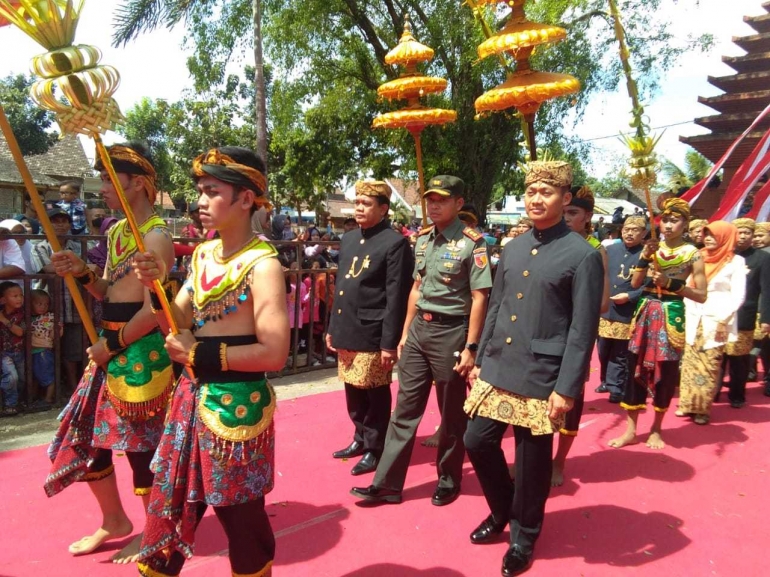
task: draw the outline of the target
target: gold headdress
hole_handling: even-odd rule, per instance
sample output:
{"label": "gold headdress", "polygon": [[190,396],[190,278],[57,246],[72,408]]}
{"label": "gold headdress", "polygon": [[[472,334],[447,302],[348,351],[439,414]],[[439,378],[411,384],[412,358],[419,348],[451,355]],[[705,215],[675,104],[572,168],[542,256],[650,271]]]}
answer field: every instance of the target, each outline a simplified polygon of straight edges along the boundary
{"label": "gold headdress", "polygon": [[707,225],[708,225],[708,221],[705,219],[694,219],[690,221],[688,231],[692,231],[696,228],[700,227],[701,228]]}
{"label": "gold headdress", "polygon": [[686,220],[689,220],[690,216],[690,207],[687,201],[675,197],[666,199],[663,205],[662,216],[677,215],[682,217]]}
{"label": "gold headdress", "polygon": [[[107,151],[116,172],[120,173],[145,176],[146,185],[145,188],[150,204],[154,205],[157,195],[156,171],[150,161],[131,147],[123,145],[115,145],[108,147]],[[97,158],[94,167],[97,171],[101,171],[105,169],[101,159]]]}
{"label": "gold headdress", "polygon": [[562,161],[532,161],[525,166],[526,175],[525,180],[525,187],[536,182],[542,182],[549,185],[559,187],[567,187],[571,186],[573,177],[572,167],[569,163]]}
{"label": "gold headdress", "polygon": [[646,229],[647,223],[645,217],[641,216],[630,216],[625,219],[624,226],[636,226],[643,229]]}
{"label": "gold headdress", "polygon": [[755,231],[761,231],[765,233],[766,234],[770,234],[770,222],[757,222],[756,224]]}
{"label": "gold headdress", "polygon": [[355,188],[356,195],[370,196],[375,197],[379,196],[389,200],[391,195],[391,190],[387,183],[382,181],[368,180],[361,181],[356,181]]}
{"label": "gold headdress", "polygon": [[267,183],[265,175],[259,170],[252,166],[239,162],[230,155],[226,154],[221,150],[233,151],[255,161],[258,157],[251,151],[234,147],[227,147],[223,149],[211,149],[195,158],[192,167],[193,175],[197,178],[209,175],[221,181],[240,186],[253,191],[255,195],[254,205],[258,208],[265,207],[268,211],[272,208],[266,197]]}
{"label": "gold headdress", "polygon": [[737,228],[745,228],[749,229],[753,231],[756,229],[757,224],[754,219],[748,218],[737,218],[732,221],[732,224]]}

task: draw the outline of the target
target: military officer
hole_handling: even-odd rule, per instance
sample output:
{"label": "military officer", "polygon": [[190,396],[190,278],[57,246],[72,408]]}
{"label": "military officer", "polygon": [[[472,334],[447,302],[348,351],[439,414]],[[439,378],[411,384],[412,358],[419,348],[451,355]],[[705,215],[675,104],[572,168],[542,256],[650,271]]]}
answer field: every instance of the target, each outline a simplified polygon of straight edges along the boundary
{"label": "military officer", "polygon": [[[474,370],[471,374],[472,390],[465,404],[466,411],[471,418],[465,436],[465,444],[491,513],[469,536],[473,544],[491,541],[510,523],[510,546],[503,558],[502,571],[503,576],[520,574],[530,567],[535,542],[542,528],[546,500],[551,486],[553,433],[563,426],[565,416],[582,390],[598,328],[604,281],[603,257],[578,234],[571,231],[563,219],[564,208],[570,204],[571,166],[564,162],[531,162],[526,175],[525,206],[535,228],[513,239],[505,248],[497,273]],[[515,480],[512,484],[501,445],[503,433],[512,424],[516,443]]]}
{"label": "military officer", "polygon": [[347,458],[363,455],[350,473],[358,475],[373,471],[382,452],[390,414],[392,371],[397,355],[397,346],[401,337],[408,298],[412,282],[413,257],[407,239],[391,228],[388,218],[391,191],[387,183],[380,181],[358,181],[356,185],[355,217],[359,227],[348,232],[343,238],[340,251],[339,273],[336,287],[335,308],[332,312],[330,326],[326,339],[327,347],[338,352],[338,367],[340,379],[345,383],[347,409],[355,428],[353,442],[347,447],[333,454],[334,458]]}
{"label": "military officer", "polygon": [[600,319],[598,344],[597,348],[600,362],[601,385],[595,391],[603,394],[609,392],[609,402],[620,403],[623,399],[623,393],[628,377],[628,342],[631,336],[631,323],[636,305],[642,294],[643,288],[634,289],[631,285],[632,270],[636,265],[643,247],[642,243],[646,233],[646,220],[639,216],[630,216],[625,221],[621,231],[622,243],[615,243],[606,247],[610,280],[610,308]]}
{"label": "military officer", "polygon": [[[441,175],[431,179],[425,192],[428,214],[434,225],[420,232],[415,249],[416,262],[403,333],[399,346],[399,389],[395,411],[388,428],[384,451],[372,484],[367,487],[354,487],[350,494],[371,502],[400,503],[417,429],[423,415],[434,380],[442,420],[437,451],[438,484],[431,501],[436,506],[448,505],[459,496],[465,447],[462,441],[467,419],[463,411],[467,376],[474,364],[491,282],[491,276],[485,241],[480,233],[463,225],[457,216],[463,205],[464,182],[455,176]],[[464,325],[465,316],[469,316],[467,334]]]}

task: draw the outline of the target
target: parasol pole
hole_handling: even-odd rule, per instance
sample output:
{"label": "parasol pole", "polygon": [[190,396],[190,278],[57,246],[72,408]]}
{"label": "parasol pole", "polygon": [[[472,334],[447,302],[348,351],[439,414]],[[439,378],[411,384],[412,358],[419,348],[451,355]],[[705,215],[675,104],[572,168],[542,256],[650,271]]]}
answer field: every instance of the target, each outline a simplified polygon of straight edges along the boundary
{"label": "parasol pole", "polygon": [[[111,160],[110,156],[103,143],[99,133],[93,132],[92,137],[96,145],[96,148],[103,165],[116,191],[120,203],[139,251],[145,253],[146,249],[141,232],[132,210],[125,196],[125,192],[120,182]],[[153,289],[158,298],[172,334],[178,334],[179,330],[163,285],[158,278],[153,283]]]}
{"label": "parasol pole", "polygon": [[536,139],[534,123],[534,115],[528,116],[522,116],[522,122],[525,136],[529,150],[530,161],[537,161],[537,154]]}
{"label": "parasol pole", "polygon": [[422,225],[424,229],[428,226],[427,219],[427,204],[424,195],[425,190],[424,175],[421,141],[421,135],[422,127],[418,128],[410,128],[408,129],[415,141],[417,167],[419,184],[419,190],[422,215]]}
{"label": "parasol pole", "polygon": [[[1,104],[0,107],[0,127],[7,143],[12,156],[20,173],[25,187],[49,243],[54,252],[60,252],[62,248],[48,216],[43,202],[38,192],[6,115]],[[80,317],[91,344],[95,344],[99,338],[77,283],[75,279],[71,273],[67,273],[63,279],[69,291],[76,309]]]}

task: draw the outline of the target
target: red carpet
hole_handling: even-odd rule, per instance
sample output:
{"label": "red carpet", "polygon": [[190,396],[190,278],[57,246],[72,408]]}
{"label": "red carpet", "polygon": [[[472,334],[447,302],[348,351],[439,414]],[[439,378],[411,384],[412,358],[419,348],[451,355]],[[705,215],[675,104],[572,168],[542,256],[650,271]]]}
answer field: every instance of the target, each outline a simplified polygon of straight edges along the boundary
{"label": "red carpet", "polygon": [[[764,574],[770,508],[766,495],[769,484],[770,398],[764,397],[756,384],[749,388],[747,408],[734,410],[724,403],[715,406],[711,426],[699,427],[669,413],[666,420],[668,448],[655,452],[641,445],[618,450],[606,447],[607,440],[623,428],[624,414],[594,393],[597,373],[592,374],[581,431],[567,464],[566,485],[552,491],[534,565],[529,574],[565,577],[635,575],[666,576],[751,576]],[[429,503],[435,484],[434,450],[416,447],[402,504],[362,509],[348,493],[351,486],[369,484],[372,475],[356,478],[348,474],[354,462],[333,461],[331,453],[349,443],[351,433],[342,391],[281,402],[277,414],[277,487],[267,498],[278,545],[275,576],[385,577],[468,577],[499,575],[501,559],[506,549],[505,541],[485,546],[471,546],[467,534],[489,513],[472,470],[467,462],[462,497],[452,505],[438,509]],[[0,577],[136,575],[135,567],[111,565],[108,557],[126,540],[84,557],[74,558],[65,551],[70,542],[93,531],[100,522],[97,507],[84,484],[73,487],[53,499],[46,498],[41,487],[49,466],[44,447],[0,453]],[[197,555],[185,565],[184,577],[230,576],[224,534],[210,510],[198,530]],[[127,511],[139,527],[143,518],[139,499],[131,496],[128,463],[121,457],[116,464]],[[439,418],[432,400],[420,430],[421,439],[433,432]],[[646,432],[653,417],[650,410],[640,418],[641,431]]]}

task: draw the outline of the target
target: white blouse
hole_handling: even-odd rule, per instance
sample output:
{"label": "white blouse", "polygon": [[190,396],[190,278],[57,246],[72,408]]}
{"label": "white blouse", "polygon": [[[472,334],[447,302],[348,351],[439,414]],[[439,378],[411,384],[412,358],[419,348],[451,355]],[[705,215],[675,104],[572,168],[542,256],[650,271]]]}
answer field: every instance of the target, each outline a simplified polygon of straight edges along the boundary
{"label": "white blouse", "polygon": [[728,263],[712,278],[707,287],[707,300],[703,303],[698,303],[685,297],[685,333],[687,345],[695,345],[697,329],[701,325],[704,342],[704,349],[716,348],[725,344],[715,340],[718,323],[727,324],[728,336],[727,342],[736,342],[738,333],[736,313],[743,303],[745,299],[747,268],[743,257],[735,255],[732,260]]}

